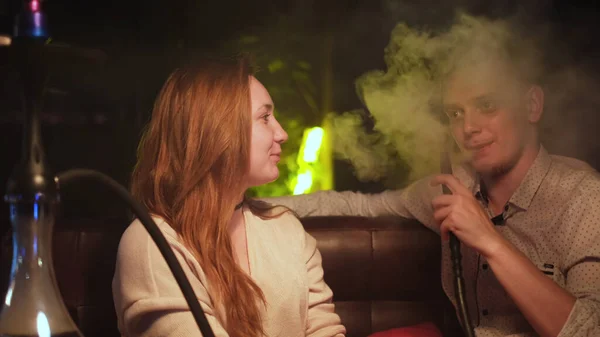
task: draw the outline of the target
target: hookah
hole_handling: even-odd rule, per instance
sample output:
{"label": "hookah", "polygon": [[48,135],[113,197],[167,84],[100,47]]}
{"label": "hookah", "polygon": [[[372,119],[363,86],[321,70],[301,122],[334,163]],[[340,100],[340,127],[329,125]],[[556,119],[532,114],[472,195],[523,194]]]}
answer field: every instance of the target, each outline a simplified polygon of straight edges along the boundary
{"label": "hookah", "polygon": [[60,186],[76,183],[84,179],[94,180],[103,184],[129,205],[155,242],[173,274],[189,306],[203,337],[215,337],[189,282],[168,243],[147,211],[140,203],[134,200],[126,189],[107,175],[93,170],[75,169],[55,175],[46,162],[42,144],[40,115],[45,87],[49,71],[55,62],[85,57],[87,51],[69,47],[60,47],[48,42],[47,17],[42,10],[41,0],[24,0],[23,7],[16,19],[13,36],[9,46],[0,48],[9,55],[9,59],[18,71],[23,97],[23,108],[24,118],[21,160],[15,167],[8,181],[5,201],[9,203],[12,232],[13,252],[9,285],[0,313],[0,337],[84,337],[71,318],[59,292],[54,274],[51,245],[55,214],[60,202]]}
{"label": "hookah", "polygon": [[[466,337],[473,337],[475,336],[469,313],[466,296],[466,289],[463,276],[462,267],[461,243],[454,233],[450,232],[449,235],[449,243],[454,279],[454,286],[457,305],[458,307],[459,319],[462,325]],[[452,174],[452,166],[450,156],[450,145],[448,145],[448,148],[442,151],[440,161],[440,171],[444,174]],[[453,194],[446,185],[442,185],[443,194]],[[448,136],[447,144],[453,144],[453,140]]]}

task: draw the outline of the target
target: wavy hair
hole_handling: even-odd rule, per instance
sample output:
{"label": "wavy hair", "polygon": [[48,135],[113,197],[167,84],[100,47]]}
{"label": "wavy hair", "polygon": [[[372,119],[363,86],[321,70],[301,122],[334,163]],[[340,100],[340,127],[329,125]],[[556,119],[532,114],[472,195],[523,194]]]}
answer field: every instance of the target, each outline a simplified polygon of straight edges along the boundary
{"label": "wavy hair", "polygon": [[[198,260],[211,285],[211,296],[219,309],[220,320],[231,337],[258,337],[264,335],[261,313],[261,306],[265,305],[264,293],[235,262],[228,226],[236,205],[245,192],[244,181],[249,169],[251,130],[251,111],[249,80],[252,73],[247,59],[240,59],[235,62],[207,61],[176,69],[168,78],[155,101],[151,118],[138,149],[138,160],[132,175],[131,191],[153,214],[162,218],[175,229]],[[271,218],[271,207],[256,201],[246,200],[251,211],[259,216]]]}

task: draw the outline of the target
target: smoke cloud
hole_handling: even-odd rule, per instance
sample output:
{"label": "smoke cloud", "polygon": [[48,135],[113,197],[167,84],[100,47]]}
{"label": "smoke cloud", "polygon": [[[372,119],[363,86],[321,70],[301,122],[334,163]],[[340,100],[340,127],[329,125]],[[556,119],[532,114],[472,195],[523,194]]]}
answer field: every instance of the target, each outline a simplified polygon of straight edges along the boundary
{"label": "smoke cloud", "polygon": [[[444,30],[430,31],[413,28],[405,23],[398,23],[392,31],[390,40],[383,53],[387,70],[373,70],[362,75],[355,81],[357,93],[373,120],[373,130],[366,130],[364,126],[365,111],[356,110],[344,113],[333,118],[334,140],[334,150],[338,157],[350,161],[354,168],[356,176],[361,180],[385,180],[389,187],[398,187],[399,181],[405,184],[429,174],[439,172],[439,160],[442,150],[449,148],[452,143],[441,107],[441,96],[444,79],[451,73],[463,69],[487,67],[489,59],[509,60],[522,78],[538,81],[543,71],[542,57],[540,51],[541,40],[535,40],[532,35],[519,30],[515,20],[507,19],[491,19],[459,13],[451,26]],[[402,179],[389,180],[393,175]],[[455,160],[460,160],[459,156],[455,156]]]}

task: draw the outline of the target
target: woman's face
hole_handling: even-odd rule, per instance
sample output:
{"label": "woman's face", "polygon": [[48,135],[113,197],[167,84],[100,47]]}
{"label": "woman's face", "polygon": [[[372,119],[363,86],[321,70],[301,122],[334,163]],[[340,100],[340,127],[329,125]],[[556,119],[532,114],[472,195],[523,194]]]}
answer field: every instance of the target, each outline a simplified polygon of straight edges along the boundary
{"label": "woman's face", "polygon": [[276,119],[273,115],[274,107],[271,97],[266,89],[255,77],[251,76],[250,81],[251,115],[252,126],[251,141],[250,160],[248,180],[248,187],[259,186],[273,181],[277,179],[279,175],[279,170],[277,165],[280,160],[281,150],[281,144],[287,140],[288,136]]}

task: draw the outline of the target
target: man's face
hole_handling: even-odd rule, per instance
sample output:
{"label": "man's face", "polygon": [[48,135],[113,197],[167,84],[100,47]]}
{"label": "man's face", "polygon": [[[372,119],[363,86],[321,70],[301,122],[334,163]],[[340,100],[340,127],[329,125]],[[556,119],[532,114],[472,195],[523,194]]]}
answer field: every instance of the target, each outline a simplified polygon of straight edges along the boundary
{"label": "man's face", "polygon": [[493,175],[500,174],[511,169],[521,157],[524,148],[531,138],[531,125],[528,118],[527,97],[527,89],[518,82],[513,69],[503,62],[490,60],[455,71],[448,79],[444,86],[444,110],[450,121],[450,126],[454,137],[462,151],[466,154],[469,161],[476,171],[482,174]]}

